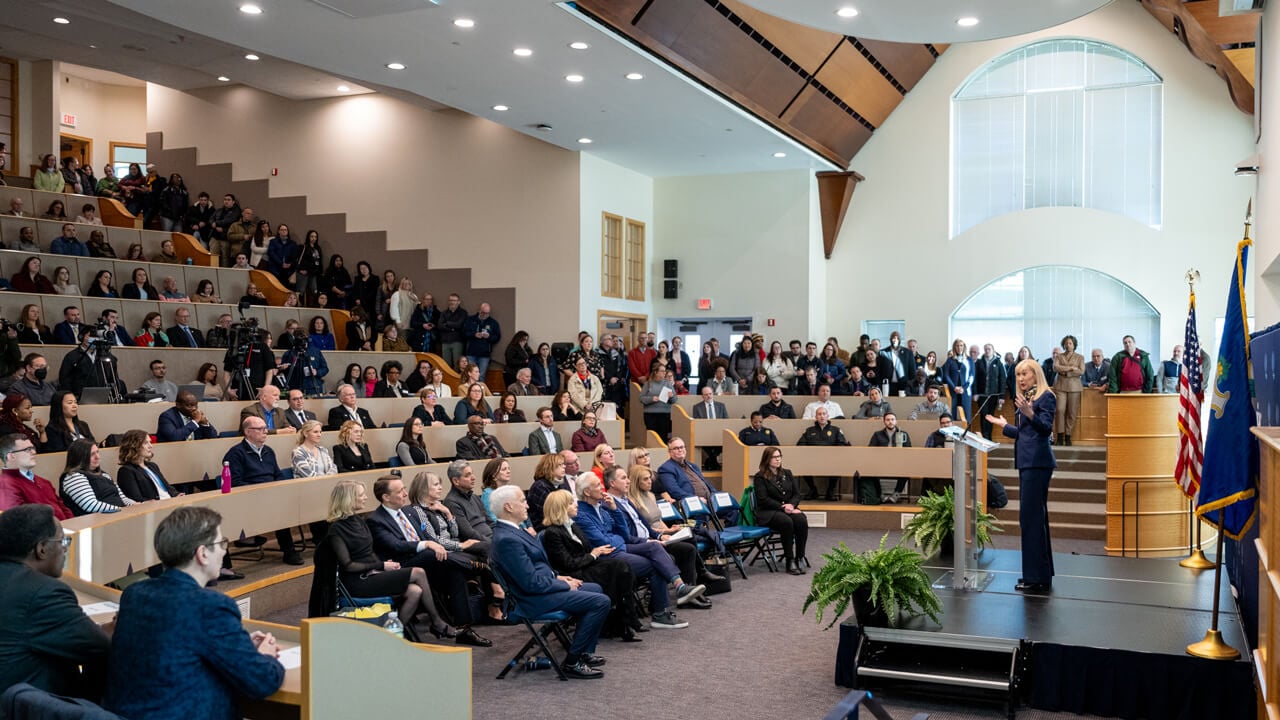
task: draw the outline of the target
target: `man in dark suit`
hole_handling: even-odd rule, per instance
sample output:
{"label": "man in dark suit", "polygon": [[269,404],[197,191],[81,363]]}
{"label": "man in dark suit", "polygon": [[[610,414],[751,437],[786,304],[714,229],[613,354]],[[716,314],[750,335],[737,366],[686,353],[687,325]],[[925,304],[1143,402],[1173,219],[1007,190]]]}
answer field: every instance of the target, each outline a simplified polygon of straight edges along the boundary
{"label": "man in dark suit", "polygon": [[[258,417],[250,416],[241,423],[241,433],[244,437],[243,441],[233,446],[224,454],[223,461],[229,465],[233,487],[252,485],[286,479],[278,465],[273,449],[266,444],[267,428],[265,421]],[[291,528],[276,530],[275,534],[285,564],[299,566],[305,563],[295,546]],[[320,528],[313,524],[313,534]]]}
{"label": "man in dark suit", "polygon": [[[892,412],[886,412],[882,417],[884,425],[883,429],[877,431],[870,437],[869,446],[874,447],[911,447],[911,441],[908,433],[898,428],[896,414]],[[882,502],[897,503],[902,499],[902,494],[906,490],[908,479],[904,477],[896,478],[895,488],[891,495],[882,498]],[[868,479],[862,478],[864,482]]]}
{"label": "man in dark suit", "polygon": [[73,305],[64,308],[64,320],[56,324],[53,329],[54,343],[68,345],[75,345],[79,343],[79,333],[82,326],[81,319],[81,311],[79,307]]}
{"label": "man in dark suit", "polygon": [[880,352],[881,362],[885,363],[887,368],[886,377],[890,383],[889,393],[896,396],[900,390],[905,391],[910,381],[914,378],[916,369],[915,354],[907,348],[902,346],[901,335],[896,330],[890,334],[889,347]]}
{"label": "man in dark suit", "polygon": [[62,574],[66,553],[61,526],[48,505],[23,505],[0,514],[0,611],[6,619],[0,626],[0,692],[24,682],[51,693],[79,695],[96,699],[105,676],[105,663],[110,644],[109,637],[81,610],[73,590],[57,579]]}
{"label": "man in dark suit", "polygon": [[297,431],[287,419],[285,411],[276,407],[280,394],[279,388],[274,385],[266,385],[261,390],[257,401],[241,410],[240,416],[241,424],[250,417],[257,417],[266,423],[269,434],[291,434]]}
{"label": "man in dark suit", "polygon": [[133,339],[127,330],[118,324],[119,313],[116,309],[108,308],[103,310],[100,316],[100,322],[106,323],[107,329],[107,337],[112,340],[113,344],[118,346],[129,347],[135,346]]}
{"label": "man in dark suit", "polygon": [[219,432],[210,423],[198,406],[198,401],[194,394],[188,391],[180,391],[173,407],[160,414],[156,433],[158,442],[170,442],[216,438]]}
{"label": "man in dark suit", "polygon": [[417,523],[417,513],[412,513],[414,521],[403,510],[410,505],[409,496],[401,477],[386,474],[375,481],[373,491],[380,505],[365,517],[373,540],[374,551],[379,557],[396,561],[403,567],[420,567],[426,572],[432,587],[443,595],[448,605],[449,615],[457,631],[456,644],[490,648],[492,642],[476,633],[472,626],[475,621],[469,602],[466,574],[460,566],[448,560],[448,553],[441,544],[425,538]]}
{"label": "man in dark suit", "polygon": [[497,457],[507,457],[508,454],[496,437],[484,433],[484,419],[476,414],[467,419],[467,433],[455,442],[455,456],[460,459],[467,460],[486,460]]}
{"label": "man in dark suit", "polygon": [[166,571],[162,576],[133,584],[123,593],[112,643],[109,682],[105,705],[125,717],[179,717],[227,720],[240,717],[236,696],[264,699],[280,689],[286,671],[276,658],[280,650],[272,634],[243,630],[240,613],[234,600],[222,593],[205,589],[206,584],[217,579],[228,542],[221,532],[219,513],[201,506],[179,507],[158,524],[153,544]]}
{"label": "man in dark suit", "polygon": [[305,397],[301,389],[291,389],[288,393],[288,409],[285,413],[286,419],[289,424],[296,429],[300,429],[305,422],[318,419],[314,413],[304,409]]}
{"label": "man in dark suit", "polygon": [[473,469],[467,461],[459,459],[451,462],[447,469],[447,475],[452,487],[443,501],[453,515],[458,527],[460,538],[491,541],[493,533],[493,527],[490,523],[480,495],[474,492],[475,477]]}
{"label": "man in dark suit", "polygon": [[174,312],[175,325],[165,330],[173,347],[184,348],[200,348],[205,347],[204,338],[200,330],[189,326],[190,312],[186,307],[180,307]]}
{"label": "man in dark suit", "polygon": [[[709,386],[704,386],[700,392],[702,401],[693,407],[692,415],[694,419],[728,419],[728,414],[724,404],[713,400],[713,389]],[[720,464],[721,448],[704,448],[702,452],[703,464],[710,470],[719,470]]]}
{"label": "man in dark suit", "polygon": [[356,407],[356,395],[354,387],[349,384],[344,383],[337,388],[337,396],[340,403],[329,410],[326,429],[335,431],[340,429],[343,423],[350,421],[360,422],[365,429],[373,429],[377,427],[366,409]]}
{"label": "man in dark suit", "polygon": [[550,566],[544,550],[535,538],[518,527],[528,516],[523,490],[512,484],[496,489],[491,496],[491,506],[498,519],[492,559],[507,580],[508,589],[518,600],[521,613],[528,617],[535,617],[554,611],[562,611],[578,619],[577,628],[562,667],[567,676],[576,679],[592,679],[604,676],[597,668],[605,663],[604,658],[594,655],[599,635],[610,609],[611,602],[600,586],[571,578],[560,578]]}
{"label": "man in dark suit", "polygon": [[566,448],[559,433],[555,431],[552,408],[543,406],[537,410],[537,418],[540,426],[529,433],[526,446],[529,455],[542,455],[560,452]]}

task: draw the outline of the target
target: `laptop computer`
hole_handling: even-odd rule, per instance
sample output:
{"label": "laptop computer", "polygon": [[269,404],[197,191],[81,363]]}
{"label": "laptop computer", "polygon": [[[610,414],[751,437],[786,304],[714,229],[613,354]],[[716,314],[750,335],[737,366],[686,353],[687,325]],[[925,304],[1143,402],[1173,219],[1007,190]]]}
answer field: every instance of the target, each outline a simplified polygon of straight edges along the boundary
{"label": "laptop computer", "polygon": [[178,386],[179,395],[180,394],[185,391],[190,392],[199,400],[203,400],[206,389],[204,383],[195,383],[193,384],[183,384]]}
{"label": "laptop computer", "polygon": [[111,403],[111,397],[109,388],[101,385],[96,387],[87,387],[83,389],[79,403],[84,404],[107,404]]}

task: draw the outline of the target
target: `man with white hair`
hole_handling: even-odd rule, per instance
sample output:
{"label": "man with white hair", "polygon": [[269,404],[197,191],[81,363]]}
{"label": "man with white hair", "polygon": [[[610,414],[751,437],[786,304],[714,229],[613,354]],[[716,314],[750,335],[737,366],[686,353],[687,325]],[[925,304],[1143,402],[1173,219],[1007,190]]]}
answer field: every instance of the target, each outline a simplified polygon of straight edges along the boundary
{"label": "man with white hair", "polygon": [[531,370],[527,367],[519,369],[516,373],[516,381],[507,387],[507,391],[517,396],[535,396],[540,394],[536,386],[532,384],[532,377]]}
{"label": "man with white hair", "polygon": [[529,617],[536,617],[554,611],[561,611],[577,618],[577,628],[561,668],[566,676],[576,679],[594,679],[604,677],[598,667],[605,664],[605,659],[594,654],[599,636],[611,608],[611,601],[599,585],[555,574],[539,541],[519,527],[527,519],[528,509],[523,490],[514,484],[495,489],[490,498],[490,505],[497,517],[492,558],[498,570],[505,576],[509,590],[518,600],[522,613]]}
{"label": "man with white hair", "polygon": [[327,420],[327,429],[335,431],[341,429],[342,424],[348,421],[354,421],[359,423],[366,429],[375,429],[376,425],[367,410],[357,407],[355,390],[352,385],[345,383],[338,386],[336,393],[340,404],[330,409]]}

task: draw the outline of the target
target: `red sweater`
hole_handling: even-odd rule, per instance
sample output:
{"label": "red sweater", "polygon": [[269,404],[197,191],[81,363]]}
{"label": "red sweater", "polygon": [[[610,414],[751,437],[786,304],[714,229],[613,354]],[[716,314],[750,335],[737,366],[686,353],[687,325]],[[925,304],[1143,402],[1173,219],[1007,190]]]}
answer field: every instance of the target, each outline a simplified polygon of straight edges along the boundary
{"label": "red sweater", "polygon": [[73,514],[63,503],[49,480],[34,475],[34,480],[29,480],[16,470],[6,469],[0,471],[0,511],[8,510],[21,505],[32,504],[45,504],[51,506],[57,519],[64,520],[72,518]]}

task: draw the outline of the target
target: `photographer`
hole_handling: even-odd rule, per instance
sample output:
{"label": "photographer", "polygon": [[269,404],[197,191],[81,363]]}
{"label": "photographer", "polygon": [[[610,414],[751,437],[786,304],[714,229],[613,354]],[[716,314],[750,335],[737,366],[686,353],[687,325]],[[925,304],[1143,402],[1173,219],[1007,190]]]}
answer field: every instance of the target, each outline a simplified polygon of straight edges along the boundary
{"label": "photographer", "polygon": [[61,389],[71,391],[79,399],[85,387],[105,387],[109,384],[107,378],[108,374],[116,378],[118,392],[122,396],[127,392],[123,382],[119,381],[116,369],[116,359],[109,353],[112,342],[108,326],[101,320],[97,326],[80,326],[80,344],[63,358],[58,377],[58,384]]}
{"label": "photographer", "polygon": [[321,351],[310,344],[307,333],[297,329],[292,337],[292,344],[282,358],[278,370],[283,375],[288,390],[301,390],[305,396],[318,396],[324,393],[323,379],[327,374],[329,369]]}
{"label": "photographer", "polygon": [[229,327],[230,341],[224,356],[224,382],[232,399],[253,400],[264,385],[273,381],[276,371],[276,358],[264,340],[264,331],[259,331],[257,318],[244,319],[243,312],[246,306],[241,304],[241,321]]}

